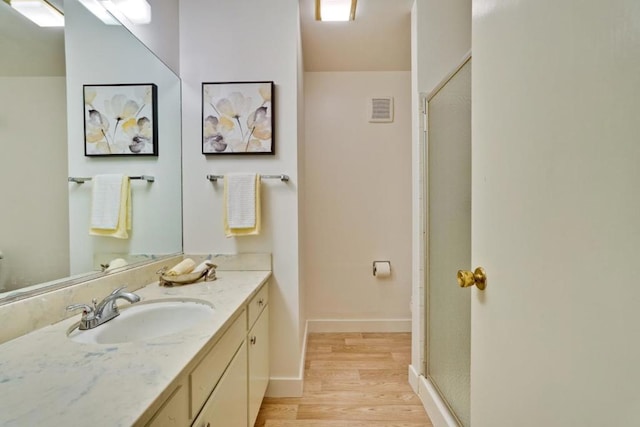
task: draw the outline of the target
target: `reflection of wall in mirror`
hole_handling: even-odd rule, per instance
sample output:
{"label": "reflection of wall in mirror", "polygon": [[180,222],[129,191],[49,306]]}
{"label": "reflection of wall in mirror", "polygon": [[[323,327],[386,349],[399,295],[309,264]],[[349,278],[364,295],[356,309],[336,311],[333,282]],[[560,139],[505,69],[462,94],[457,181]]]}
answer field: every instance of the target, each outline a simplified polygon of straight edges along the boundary
{"label": "reflection of wall in mirror", "polygon": [[0,44],[0,139],[3,148],[0,157],[1,206],[0,213],[0,240],[4,257],[0,266],[0,292],[68,276],[69,270],[68,205],[66,178],[67,172],[64,36],[61,28],[40,28],[12,10],[8,4],[0,1],[0,39],[12,41]]}
{"label": "reflection of wall in mirror", "polygon": [[[180,252],[182,248],[181,189],[181,171],[180,80],[124,27],[104,25],[77,2],[66,2],[67,95],[69,111],[79,112],[68,116],[70,174],[77,176],[90,176],[107,173],[121,173],[131,175],[153,175],[156,179],[154,183],[135,181],[131,182],[133,208],[132,229],[129,240],[121,240],[105,237],[89,236],[89,212],[91,197],[91,183],[71,186],[69,190],[70,206],[71,273],[94,269],[94,253],[168,254]],[[158,88],[158,157],[136,158],[126,157],[88,158],[84,156],[83,102],[82,89],[83,84],[120,84],[124,83],[155,83]]]}
{"label": "reflection of wall in mirror", "polygon": [[141,41],[152,51],[170,68],[177,74],[179,74],[179,64],[180,60],[179,49],[179,29],[177,17],[179,14],[179,9],[178,0],[150,0],[152,11],[152,19],[150,23],[146,24],[133,24],[130,22],[124,22],[125,26]]}

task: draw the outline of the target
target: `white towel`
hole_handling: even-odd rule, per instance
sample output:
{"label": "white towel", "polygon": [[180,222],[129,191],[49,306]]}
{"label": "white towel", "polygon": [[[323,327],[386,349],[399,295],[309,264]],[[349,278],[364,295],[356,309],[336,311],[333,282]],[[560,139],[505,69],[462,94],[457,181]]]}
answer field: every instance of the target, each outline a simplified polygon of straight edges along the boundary
{"label": "white towel", "polygon": [[121,203],[126,203],[126,201],[121,199],[123,181],[126,177],[121,174],[108,174],[106,175],[96,175],[92,180],[91,228],[98,229],[113,230],[117,229]]}
{"label": "white towel", "polygon": [[228,190],[227,197],[227,217],[229,228],[253,228],[256,224],[256,174],[233,173],[225,175]]}
{"label": "white towel", "polygon": [[201,272],[214,266],[213,262],[209,260],[206,260],[204,261],[193,269],[192,272],[193,273]]}

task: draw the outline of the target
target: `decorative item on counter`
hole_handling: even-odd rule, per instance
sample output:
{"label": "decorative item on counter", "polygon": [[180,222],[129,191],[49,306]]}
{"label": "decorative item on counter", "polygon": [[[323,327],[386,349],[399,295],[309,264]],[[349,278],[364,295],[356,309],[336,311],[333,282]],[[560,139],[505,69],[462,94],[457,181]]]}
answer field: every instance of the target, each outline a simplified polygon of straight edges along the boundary
{"label": "decorative item on counter", "polygon": [[212,267],[216,267],[210,260],[206,260],[204,261],[193,269],[192,273],[204,271],[205,269],[209,269]]}
{"label": "decorative item on counter", "polygon": [[216,270],[217,266],[208,260],[195,267],[195,262],[189,258],[187,258],[177,265],[170,269],[164,268],[158,271],[159,277],[159,285],[167,287],[179,286],[189,284],[195,283],[203,279],[206,281],[212,281],[216,280]]}
{"label": "decorative item on counter", "polygon": [[191,273],[194,269],[196,265],[194,261],[190,258],[186,258],[167,271],[166,274],[168,276],[176,276]]}

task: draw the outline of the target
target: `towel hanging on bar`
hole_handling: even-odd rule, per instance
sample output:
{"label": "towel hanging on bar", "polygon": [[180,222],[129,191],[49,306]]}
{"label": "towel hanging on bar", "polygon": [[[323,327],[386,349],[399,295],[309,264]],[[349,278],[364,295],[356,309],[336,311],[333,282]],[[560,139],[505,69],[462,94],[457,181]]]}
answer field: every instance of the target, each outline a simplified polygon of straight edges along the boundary
{"label": "towel hanging on bar", "polygon": [[128,239],[128,232],[131,228],[131,201],[130,178],[123,175],[112,174],[108,175],[96,175],[94,178],[94,184],[92,190],[91,215],[89,235],[103,236],[112,237],[120,239]]}
{"label": "towel hanging on bar", "polygon": [[223,216],[225,235],[228,237],[239,236],[256,235],[260,233],[261,225],[261,218],[260,175],[256,174],[229,174],[224,176],[224,193]]}

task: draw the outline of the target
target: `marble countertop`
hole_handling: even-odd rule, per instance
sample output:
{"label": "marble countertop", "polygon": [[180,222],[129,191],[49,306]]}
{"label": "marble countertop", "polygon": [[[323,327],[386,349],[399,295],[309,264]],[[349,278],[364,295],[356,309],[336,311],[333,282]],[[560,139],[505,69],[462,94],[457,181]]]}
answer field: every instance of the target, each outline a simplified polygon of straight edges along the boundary
{"label": "marble countertop", "polygon": [[215,315],[213,323],[200,325],[182,332],[139,342],[106,345],[77,343],[67,338],[67,330],[79,319],[79,315],[35,331],[0,345],[0,426],[52,425],[82,425],[129,426],[135,423],[211,339],[222,332],[231,319],[271,275],[270,271],[217,271],[218,280],[171,288],[159,287],[156,282],[136,291],[143,301],[165,298],[185,297],[205,300],[214,305]]}

